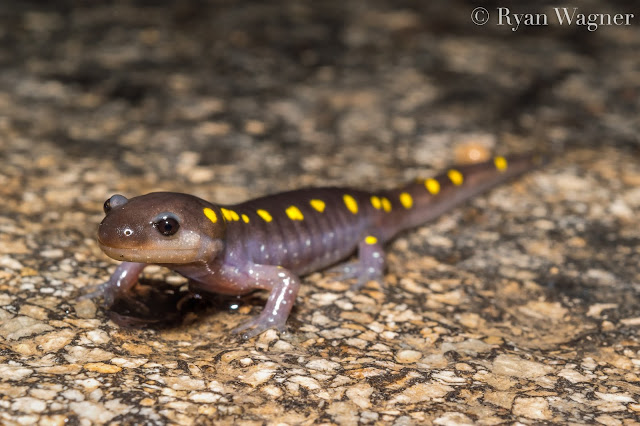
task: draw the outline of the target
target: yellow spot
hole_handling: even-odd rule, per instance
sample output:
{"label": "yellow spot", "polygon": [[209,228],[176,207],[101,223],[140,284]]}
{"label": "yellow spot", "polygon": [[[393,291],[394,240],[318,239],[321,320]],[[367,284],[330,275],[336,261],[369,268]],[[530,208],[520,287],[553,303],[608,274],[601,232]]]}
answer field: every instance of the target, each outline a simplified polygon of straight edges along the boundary
{"label": "yellow spot", "polygon": [[272,217],[267,211],[262,209],[258,209],[256,212],[261,218],[267,222],[271,222],[272,221]]}
{"label": "yellow spot", "polygon": [[433,195],[435,195],[439,193],[440,189],[440,184],[436,179],[430,178],[425,181],[425,186],[428,191]]}
{"label": "yellow spot", "polygon": [[376,196],[372,196],[371,199],[371,203],[374,208],[379,210],[381,207],[381,202],[380,198]]}
{"label": "yellow spot", "polygon": [[221,208],[221,210],[224,216],[227,221],[238,221],[240,218],[238,214],[235,211],[223,208]]}
{"label": "yellow spot", "polygon": [[464,179],[462,173],[455,169],[450,169],[447,174],[449,178],[454,185],[458,186],[462,184]]}
{"label": "yellow spot", "polygon": [[232,221],[233,218],[232,217],[230,210],[223,208],[221,208],[221,213],[222,211],[223,215],[227,221]]}
{"label": "yellow spot", "polygon": [[365,239],[366,244],[372,245],[377,243],[377,238],[373,236],[369,235],[371,236],[367,236]]}
{"label": "yellow spot", "polygon": [[351,195],[346,194],[344,195],[343,196],[343,200],[348,210],[352,212],[353,214],[357,214],[358,212],[358,205],[356,201]]}
{"label": "yellow spot", "polygon": [[413,200],[410,194],[406,192],[404,192],[400,194],[399,198],[401,203],[406,209],[410,209],[413,205]]}
{"label": "yellow spot", "polygon": [[325,208],[325,202],[321,200],[317,199],[312,199],[311,201],[310,199],[310,204],[312,207],[313,208],[319,212],[323,212]]}
{"label": "yellow spot", "polygon": [[249,218],[246,214],[242,214],[241,216],[243,221],[246,223],[249,223],[250,219]]}
{"label": "yellow spot", "polygon": [[292,205],[287,208],[286,211],[287,216],[292,220],[296,220],[301,221],[304,219],[302,212],[295,206]]}
{"label": "yellow spot", "polygon": [[382,207],[385,212],[390,212],[392,208],[390,201],[385,197],[382,197],[381,200]]}
{"label": "yellow spot", "polygon": [[216,223],[218,220],[216,213],[211,209],[207,207],[203,211],[205,215],[211,222]]}
{"label": "yellow spot", "polygon": [[502,156],[498,156],[494,158],[494,163],[497,170],[502,171],[506,170],[508,166],[507,160],[503,157]]}

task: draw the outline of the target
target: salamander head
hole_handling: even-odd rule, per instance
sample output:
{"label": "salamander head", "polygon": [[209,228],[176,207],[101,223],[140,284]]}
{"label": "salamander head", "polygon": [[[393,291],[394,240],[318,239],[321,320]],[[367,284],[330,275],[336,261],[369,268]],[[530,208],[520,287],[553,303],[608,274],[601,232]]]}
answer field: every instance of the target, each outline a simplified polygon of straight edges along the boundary
{"label": "salamander head", "polygon": [[99,225],[98,234],[98,242],[102,251],[113,259],[133,262],[163,264],[179,264],[211,260],[223,249],[226,226],[220,208],[197,197],[179,193],[157,192],[133,198],[129,200],[121,195],[114,195],[104,202],[105,217]]}

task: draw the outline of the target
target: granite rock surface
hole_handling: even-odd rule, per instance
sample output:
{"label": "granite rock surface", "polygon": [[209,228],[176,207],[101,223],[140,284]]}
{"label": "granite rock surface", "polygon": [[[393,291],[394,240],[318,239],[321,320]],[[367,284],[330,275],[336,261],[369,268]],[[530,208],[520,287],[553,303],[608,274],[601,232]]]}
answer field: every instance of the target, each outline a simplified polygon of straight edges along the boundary
{"label": "granite rock surface", "polygon": [[[637,424],[640,411],[640,140],[640,13],[631,26],[601,26],[594,32],[583,26],[496,26],[496,5],[487,6],[493,20],[481,27],[470,22],[472,7],[462,2],[383,1],[267,2],[199,1],[157,3],[134,0],[112,4],[61,2],[2,2],[0,13],[0,424],[237,424],[438,424],[564,423]],[[84,289],[105,281],[117,264],[101,253],[94,239],[104,200],[115,192],[131,196],[158,190],[179,191],[226,203],[302,186],[335,185],[384,188],[432,175],[451,164],[492,152],[505,154],[534,150],[550,152],[553,160],[546,166],[477,198],[429,224],[398,236],[389,246],[385,287],[371,283],[358,293],[323,271],[307,276],[284,334],[272,330],[245,342],[229,331],[263,308],[265,293],[176,305],[186,281],[159,266],[146,269],[138,289],[145,317],[135,328],[118,326],[119,315],[135,313],[137,305],[104,310],[99,300],[77,300]],[[579,9],[585,13],[634,13],[625,2],[588,1]],[[554,13],[544,2],[531,2],[511,12]],[[148,302],[164,294],[163,304]]]}

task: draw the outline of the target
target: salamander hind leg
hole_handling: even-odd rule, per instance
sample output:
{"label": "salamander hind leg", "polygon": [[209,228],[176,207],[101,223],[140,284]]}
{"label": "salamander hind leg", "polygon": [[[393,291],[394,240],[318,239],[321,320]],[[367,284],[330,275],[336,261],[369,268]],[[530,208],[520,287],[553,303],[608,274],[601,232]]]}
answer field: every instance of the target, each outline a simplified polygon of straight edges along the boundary
{"label": "salamander hind leg", "polygon": [[269,329],[274,328],[281,332],[285,331],[286,321],[295,302],[300,286],[300,279],[289,270],[278,266],[252,264],[238,272],[234,269],[223,272],[229,280],[241,280],[247,285],[256,289],[262,289],[270,291],[267,303],[260,314],[232,330],[235,333],[242,333],[242,337],[246,339],[257,335]]}
{"label": "salamander hind leg", "polygon": [[358,254],[358,259],[332,268],[328,272],[338,272],[337,280],[344,280],[357,278],[357,282],[350,288],[355,291],[361,289],[368,281],[374,281],[384,286],[385,253],[381,243],[378,238],[372,235],[368,235],[359,243]]}
{"label": "salamander hind leg", "polygon": [[364,286],[368,281],[374,281],[378,283],[382,286],[384,285],[384,279],[385,257],[384,250],[380,241],[374,235],[368,235],[359,243],[358,258],[359,268],[357,277],[358,281],[352,286],[352,290],[358,290]]}

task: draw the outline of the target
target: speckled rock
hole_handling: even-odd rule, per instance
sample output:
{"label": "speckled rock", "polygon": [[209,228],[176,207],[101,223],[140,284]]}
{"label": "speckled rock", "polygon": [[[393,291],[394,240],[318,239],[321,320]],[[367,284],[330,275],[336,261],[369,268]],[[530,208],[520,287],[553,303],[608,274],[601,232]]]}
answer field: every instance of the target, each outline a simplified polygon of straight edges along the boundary
{"label": "speckled rock", "polygon": [[[0,339],[0,424],[21,424],[247,424],[577,424],[634,425],[640,414],[640,167],[638,80],[639,25],[600,28],[594,32],[575,26],[512,29],[495,25],[474,26],[468,5],[448,2],[273,2],[256,4],[204,1],[155,4],[136,0],[111,4],[3,2],[0,6]],[[263,308],[265,294],[187,302],[181,311],[174,304],[154,305],[146,322],[125,329],[112,320],[132,306],[108,312],[95,300],[78,300],[83,290],[106,280],[117,264],[100,253],[94,238],[105,198],[117,192],[130,196],[158,190],[182,191],[226,203],[311,184],[385,188],[433,173],[455,161],[474,161],[488,154],[531,151],[548,151],[553,159],[547,166],[480,197],[425,226],[403,234],[389,245],[385,286],[371,283],[358,292],[323,271],[306,276],[285,334],[271,330],[244,342],[229,331]],[[146,269],[138,289],[142,303],[159,294],[180,299],[185,280],[159,267]],[[594,1],[580,7],[587,13],[631,13],[618,2]],[[549,12],[547,2],[530,2],[518,12]]]}

